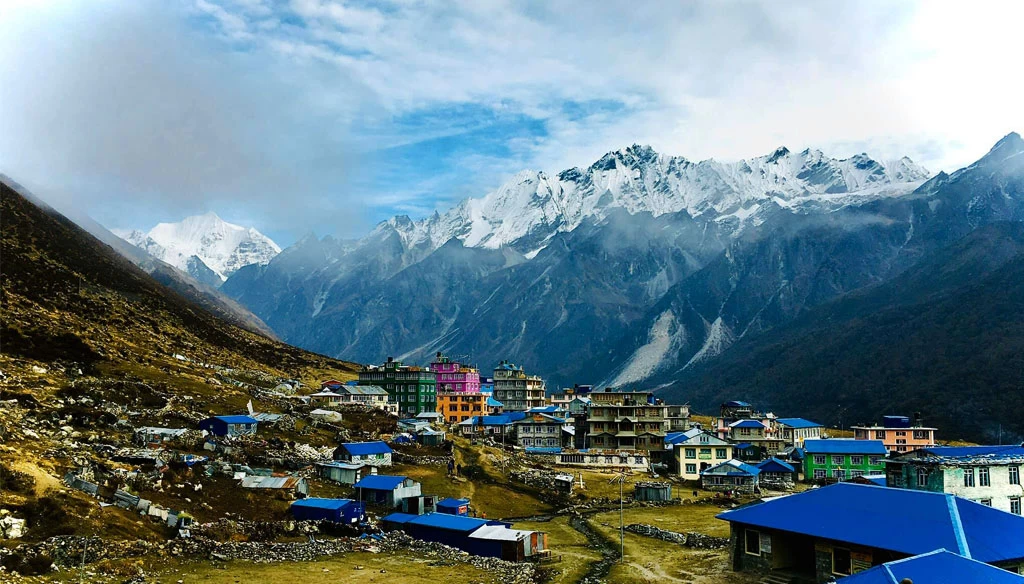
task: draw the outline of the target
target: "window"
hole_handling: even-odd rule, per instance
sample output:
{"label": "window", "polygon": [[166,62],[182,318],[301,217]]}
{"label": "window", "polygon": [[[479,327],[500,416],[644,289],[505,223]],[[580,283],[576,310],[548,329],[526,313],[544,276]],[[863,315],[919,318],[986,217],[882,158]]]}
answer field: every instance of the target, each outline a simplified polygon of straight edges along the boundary
{"label": "window", "polygon": [[745,552],[751,555],[760,556],[760,532],[755,530],[747,529],[745,532]]}
{"label": "window", "polygon": [[826,461],[824,455],[815,455],[814,458],[814,464],[819,465],[824,465]]}
{"label": "window", "polygon": [[875,438],[879,440],[884,440],[885,438],[885,432],[883,431],[876,431],[875,434]]}
{"label": "window", "polygon": [[844,464],[845,460],[845,456],[839,455],[832,455],[831,458],[832,463],[835,464],[840,465]]}
{"label": "window", "polygon": [[978,470],[978,478],[979,486],[984,487],[990,486],[989,467],[980,467]]}
{"label": "window", "polygon": [[716,458],[720,459],[724,459],[727,458],[727,449],[725,448],[717,448],[716,451]]}
{"label": "window", "polygon": [[701,448],[700,451],[701,458],[705,458],[710,459],[711,457],[711,448]]}
{"label": "window", "polygon": [[964,470],[964,487],[975,487],[975,473],[973,468],[968,468]]}
{"label": "window", "polygon": [[863,456],[859,455],[853,455],[850,460],[850,464],[853,465],[862,465],[863,463]]}
{"label": "window", "polygon": [[691,475],[696,474],[696,464],[686,464],[685,466],[686,470],[686,474],[687,474]]}
{"label": "window", "polygon": [[1009,500],[1009,509],[1010,513],[1018,515],[1022,515],[1021,506],[1021,497],[1010,497]]}
{"label": "window", "polygon": [[695,459],[696,457],[696,449],[694,448],[686,448],[685,451],[685,457],[688,459]]}
{"label": "window", "polygon": [[980,499],[978,502],[983,505],[991,507],[992,505],[992,500],[990,499]]}
{"label": "window", "polygon": [[925,439],[929,436],[928,435],[927,431],[921,430],[915,430],[914,433],[914,438],[917,439]]}
{"label": "window", "polygon": [[832,570],[834,574],[849,575],[852,573],[852,566],[850,550],[849,549],[833,547],[832,552]]}
{"label": "window", "polygon": [[871,456],[869,460],[869,464],[874,465],[881,465],[882,463],[882,457],[876,456]]}
{"label": "window", "polygon": [[1009,466],[1008,469],[1008,476],[1009,484],[1020,485],[1020,466]]}
{"label": "window", "polygon": [[917,468],[917,487],[927,487],[927,470],[923,468]]}
{"label": "window", "polygon": [[826,473],[825,469],[815,469],[814,472],[814,478],[817,479],[822,479],[826,478]]}
{"label": "window", "polygon": [[851,477],[855,478],[863,476],[865,474],[864,471],[860,470],[853,470],[851,473]]}
{"label": "window", "polygon": [[843,469],[834,469],[833,472],[833,477],[840,480],[840,481],[845,480],[846,476],[846,471]]}
{"label": "window", "polygon": [[751,430],[750,428],[742,427],[744,428],[740,428],[740,434],[743,435],[749,435],[751,434]]}

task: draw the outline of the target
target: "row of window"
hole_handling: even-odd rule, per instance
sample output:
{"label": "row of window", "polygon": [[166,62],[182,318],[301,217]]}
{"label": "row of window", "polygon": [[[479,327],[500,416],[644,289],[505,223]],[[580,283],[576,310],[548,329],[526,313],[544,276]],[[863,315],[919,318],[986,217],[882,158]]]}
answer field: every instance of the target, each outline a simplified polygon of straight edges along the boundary
{"label": "row of window", "polygon": [[[845,480],[847,477],[847,473],[846,469],[832,469],[832,477],[841,480]],[[813,475],[815,479],[823,479],[827,478],[827,473],[826,469],[815,469]],[[863,470],[851,470],[849,474],[850,479],[862,476],[865,474]]]}
{"label": "row of window", "polygon": [[[685,448],[684,455],[686,459],[697,459],[697,448]],[[726,448],[715,448],[715,457],[718,459],[726,459],[728,456]],[[712,449],[709,447],[705,448],[700,448],[700,454],[701,458],[711,458]]]}
{"label": "row of window", "polygon": [[[863,465],[864,455],[851,455],[849,458],[849,465]],[[832,464],[846,464],[846,455],[831,455],[830,458]],[[826,455],[814,455],[813,462],[817,465],[822,465],[826,464]],[[883,463],[883,458],[878,456],[871,456],[869,459],[869,464],[874,465],[879,465]]]}
{"label": "row of window", "polygon": [[[536,433],[555,433],[556,427],[552,425],[548,425],[546,426],[540,426],[536,427]],[[534,432],[533,426],[527,424],[519,425],[519,429],[524,433],[529,433]]]}

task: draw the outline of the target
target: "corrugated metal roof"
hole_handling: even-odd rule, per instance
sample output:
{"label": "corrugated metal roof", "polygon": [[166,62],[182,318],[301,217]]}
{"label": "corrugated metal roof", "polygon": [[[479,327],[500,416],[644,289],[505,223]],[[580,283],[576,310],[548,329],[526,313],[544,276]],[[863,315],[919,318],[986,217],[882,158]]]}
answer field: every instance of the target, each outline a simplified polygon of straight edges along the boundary
{"label": "corrugated metal roof", "polygon": [[532,532],[523,530],[511,529],[503,525],[485,525],[468,534],[470,538],[500,541],[517,541],[530,536]]}
{"label": "corrugated metal roof", "polygon": [[887,455],[888,451],[881,440],[864,440],[834,438],[830,439],[805,439],[804,444],[804,451],[810,454],[840,454]]}
{"label": "corrugated metal roof", "polygon": [[730,428],[734,427],[739,428],[765,428],[764,424],[756,420],[746,419],[744,420],[740,420],[729,424]]}
{"label": "corrugated metal roof", "polygon": [[785,496],[761,503],[721,513],[717,517],[726,521],[778,530],[909,554],[919,554],[938,549],[962,550],[976,560],[990,563],[1024,558],[1024,517],[1019,516],[947,494],[846,483],[839,483],[834,485]]}
{"label": "corrugated metal roof", "polygon": [[354,502],[350,499],[314,498],[307,498],[295,501],[291,505],[292,507],[325,509],[334,510],[339,510]]}
{"label": "corrugated metal roof", "polygon": [[785,462],[774,457],[770,458],[755,465],[763,472],[778,472],[791,473],[795,472],[795,468]]}
{"label": "corrugated metal roof", "polygon": [[998,584],[1024,584],[1024,577],[996,567],[944,550],[935,551],[887,563],[839,580],[838,584],[898,584],[905,579],[917,583],[931,583],[948,582]]}
{"label": "corrugated metal roof", "polygon": [[388,522],[398,524],[404,524],[418,517],[417,515],[396,512],[388,515],[382,518],[381,521]]}
{"label": "corrugated metal roof", "polygon": [[371,454],[382,454],[391,453],[392,449],[383,441],[372,441],[374,442],[351,443],[344,443],[339,446],[352,456],[359,456]]}
{"label": "corrugated metal roof", "polygon": [[301,479],[297,477],[283,477],[261,476],[245,476],[240,483],[243,488],[281,489],[293,489],[297,487]]}
{"label": "corrugated metal roof", "polygon": [[701,476],[706,474],[713,475],[738,476],[757,476],[762,471],[758,468],[737,460],[730,460],[719,464],[700,472]]}
{"label": "corrugated metal roof", "polygon": [[470,499],[466,498],[449,498],[451,497],[440,500],[436,504],[437,506],[452,507],[456,507],[464,505],[468,505],[470,503]]}
{"label": "corrugated metal roof", "polygon": [[792,428],[799,429],[819,427],[823,425],[801,418],[780,418],[776,421],[782,425]]}
{"label": "corrugated metal roof", "polygon": [[354,487],[381,490],[393,490],[401,485],[407,478],[406,476],[383,475],[369,475],[361,479],[353,485]]}

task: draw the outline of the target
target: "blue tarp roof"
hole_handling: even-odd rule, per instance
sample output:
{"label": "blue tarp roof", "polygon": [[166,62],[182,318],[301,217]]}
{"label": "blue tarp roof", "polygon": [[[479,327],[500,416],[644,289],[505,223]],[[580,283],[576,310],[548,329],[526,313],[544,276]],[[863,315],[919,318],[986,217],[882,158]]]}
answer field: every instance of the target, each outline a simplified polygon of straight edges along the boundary
{"label": "blue tarp roof", "polygon": [[376,441],[372,442],[352,443],[344,443],[340,445],[345,451],[354,456],[361,456],[371,454],[382,454],[391,453],[392,449],[383,441]]}
{"label": "blue tarp roof", "polygon": [[781,424],[791,428],[800,429],[807,428],[822,427],[822,425],[802,418],[780,418],[776,421]]}
{"label": "blue tarp roof", "polygon": [[885,456],[888,451],[881,440],[838,439],[805,439],[804,444],[804,451],[809,454],[831,454],[876,455]]}
{"label": "blue tarp roof", "polygon": [[441,500],[436,503],[437,506],[450,507],[457,507],[463,505],[468,505],[470,502],[470,500],[465,498],[461,499],[449,497]]}
{"label": "blue tarp roof", "polygon": [[417,517],[407,522],[416,525],[469,533],[490,522],[486,519],[476,518],[439,513],[429,513]]}
{"label": "blue tarp roof", "polygon": [[559,447],[526,447],[525,450],[527,453],[550,454],[556,454],[561,452],[563,450]]}
{"label": "blue tarp roof", "polygon": [[764,428],[764,424],[758,421],[757,420],[746,420],[742,420],[729,425],[730,427],[745,428]]}
{"label": "blue tarp roof", "polygon": [[315,508],[322,509],[337,510],[343,508],[354,501],[350,499],[311,498],[296,500],[290,505],[294,507]]}
{"label": "blue tarp roof", "polygon": [[224,422],[228,424],[250,424],[257,423],[257,420],[249,416],[245,415],[229,415],[225,416],[215,416],[215,418]]}
{"label": "blue tarp roof", "polygon": [[943,550],[931,552],[883,564],[870,569],[839,580],[838,584],[899,584],[904,578],[916,583],[934,583],[947,582],[987,584],[1024,584],[1024,576],[1017,575],[1005,570]]}
{"label": "blue tarp roof", "polygon": [[550,405],[551,406],[536,407],[528,409],[528,413],[548,413],[548,414],[557,412],[559,410],[558,406]]}
{"label": "blue tarp roof", "polygon": [[490,407],[503,407],[503,403],[494,398],[489,396],[486,400],[486,405]]}
{"label": "blue tarp roof", "polygon": [[717,517],[726,521],[801,534],[908,554],[919,554],[938,549],[949,549],[988,563],[1024,558],[1024,516],[1019,516],[947,494],[846,483],[832,485],[778,498],[721,513]]}
{"label": "blue tarp roof", "polygon": [[756,465],[762,472],[789,473],[795,472],[795,468],[785,462],[774,457],[772,457]]}
{"label": "blue tarp roof", "polygon": [[393,490],[404,482],[408,478],[404,476],[382,475],[369,475],[361,479],[353,485],[354,487],[378,490]]}

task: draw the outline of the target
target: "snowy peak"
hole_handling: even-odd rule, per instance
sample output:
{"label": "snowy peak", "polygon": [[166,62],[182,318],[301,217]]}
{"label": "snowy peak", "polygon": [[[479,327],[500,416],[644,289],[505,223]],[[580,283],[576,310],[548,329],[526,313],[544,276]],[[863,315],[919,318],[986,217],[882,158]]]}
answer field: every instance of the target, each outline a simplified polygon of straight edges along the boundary
{"label": "snowy peak", "polygon": [[682,157],[662,155],[649,146],[635,145],[608,153],[585,169],[571,168],[552,176],[533,170],[523,170],[494,191],[480,198],[466,199],[448,211],[415,221],[404,215],[379,224],[374,235],[397,233],[406,249],[435,249],[455,237],[468,247],[497,248],[508,245],[531,258],[558,232],[571,231],[589,217],[599,221],[614,209],[658,215],[683,211],[706,220],[734,221],[738,231],[746,220],[757,221],[761,207],[833,209],[874,197],[898,196],[912,191],[930,176],[928,171],[905,158],[890,162],[879,162],[862,153],[847,159],[834,159],[817,150],[808,149],[796,154],[783,146],[764,156],[727,163],[710,160],[694,163]]}
{"label": "snowy peak", "polygon": [[202,215],[190,216],[177,223],[160,223],[147,233],[137,230],[114,232],[119,236],[154,256],[207,282],[222,282],[241,267],[252,264],[266,264],[281,251],[278,245],[254,228],[227,223],[212,211]]}

